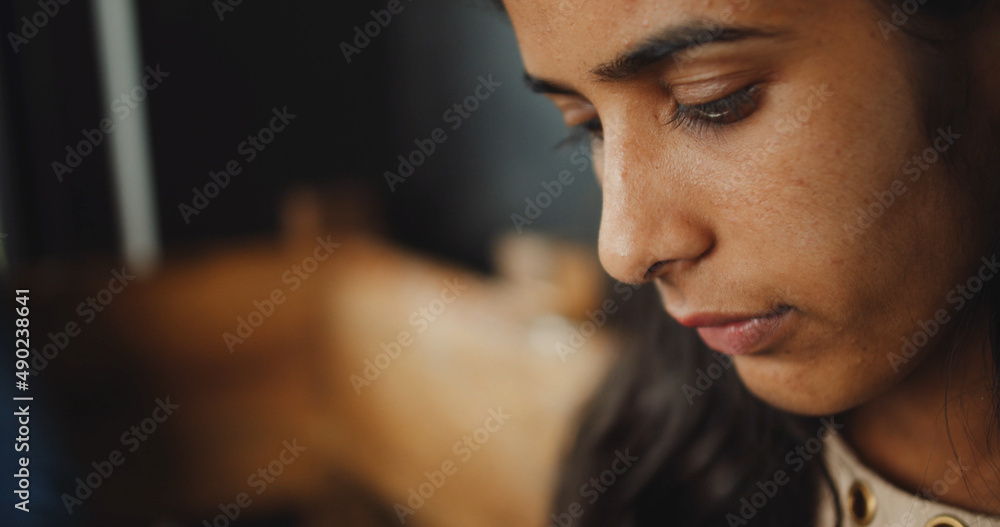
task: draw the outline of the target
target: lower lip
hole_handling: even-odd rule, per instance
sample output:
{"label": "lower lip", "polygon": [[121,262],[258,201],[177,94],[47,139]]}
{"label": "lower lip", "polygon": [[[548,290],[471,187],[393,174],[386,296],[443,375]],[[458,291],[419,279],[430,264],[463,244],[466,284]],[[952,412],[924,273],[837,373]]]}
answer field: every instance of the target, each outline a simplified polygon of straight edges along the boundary
{"label": "lower lip", "polygon": [[710,348],[728,355],[745,355],[763,349],[773,338],[789,317],[790,310],[784,310],[767,316],[754,318],[717,326],[705,326],[697,328],[699,335]]}

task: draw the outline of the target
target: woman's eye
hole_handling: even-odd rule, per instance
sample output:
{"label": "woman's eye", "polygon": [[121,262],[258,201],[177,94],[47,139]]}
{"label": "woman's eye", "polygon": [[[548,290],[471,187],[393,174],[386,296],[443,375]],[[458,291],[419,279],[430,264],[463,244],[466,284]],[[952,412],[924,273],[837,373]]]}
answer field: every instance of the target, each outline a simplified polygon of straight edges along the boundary
{"label": "woman's eye", "polygon": [[[719,99],[705,103],[692,105],[678,103],[670,122],[676,126],[686,126],[699,132],[706,127],[715,128],[735,123],[749,116],[757,109],[761,88],[761,84],[753,84],[739,90]],[[603,141],[603,128],[600,118],[596,117],[590,120],[573,127],[568,137],[557,144],[557,148],[572,146],[589,141]]]}
{"label": "woman's eye", "polygon": [[761,85],[753,84],[717,100],[701,104],[689,105],[678,103],[675,113],[670,122],[678,126],[683,125],[699,130],[705,127],[719,127],[737,122],[751,115],[757,108]]}
{"label": "woman's eye", "polygon": [[557,144],[556,149],[567,147],[571,147],[588,141],[599,141],[603,139],[603,127],[599,116],[575,126],[571,130],[568,136],[563,140]]}

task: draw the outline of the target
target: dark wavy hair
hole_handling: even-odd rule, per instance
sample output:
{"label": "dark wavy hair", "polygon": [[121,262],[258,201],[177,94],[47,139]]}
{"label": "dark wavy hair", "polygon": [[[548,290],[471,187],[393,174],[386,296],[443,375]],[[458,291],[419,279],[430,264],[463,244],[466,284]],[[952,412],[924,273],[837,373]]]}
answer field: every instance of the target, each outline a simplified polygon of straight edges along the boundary
{"label": "dark wavy hair", "polygon": [[[673,525],[689,527],[729,526],[732,514],[742,526],[808,526],[817,520],[821,487],[828,486],[837,505],[838,524],[844,525],[838,496],[821,454],[796,457],[791,466],[787,457],[824,427],[821,419],[791,415],[767,405],[748,393],[728,361],[706,348],[693,330],[680,326],[665,314],[653,288],[644,286],[623,311],[623,345],[621,355],[583,414],[575,441],[566,455],[549,523],[558,527]],[[941,71],[928,71],[925,59],[961,40],[979,9],[991,0],[925,0],[913,21],[902,28],[915,47],[928,51],[914,62],[924,64],[922,78],[941,83]],[[993,364],[994,421],[1000,426],[1000,297],[995,286],[988,284],[956,327],[956,333],[963,332],[974,317],[987,315]],[[962,116],[954,101],[941,101],[941,94],[955,94],[954,86],[927,86],[927,130],[934,130],[933,122]],[[761,508],[749,504],[751,496],[774,479],[779,470],[789,477]],[[600,480],[620,453],[639,459],[611,484]],[[893,13],[890,1],[875,0],[888,18]],[[744,519],[740,507],[750,507],[754,516]],[[500,0],[491,1],[503,10]]]}

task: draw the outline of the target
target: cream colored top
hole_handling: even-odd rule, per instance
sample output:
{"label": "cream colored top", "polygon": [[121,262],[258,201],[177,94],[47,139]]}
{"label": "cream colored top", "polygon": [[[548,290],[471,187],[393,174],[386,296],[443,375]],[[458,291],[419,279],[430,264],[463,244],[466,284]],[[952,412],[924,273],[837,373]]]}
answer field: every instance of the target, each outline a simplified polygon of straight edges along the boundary
{"label": "cream colored top", "polygon": [[[961,484],[961,473],[970,468],[953,465],[937,480],[927,485],[925,490],[918,494],[907,492],[887,482],[859,461],[853,451],[839,435],[826,434],[824,455],[840,497],[844,520],[843,527],[868,526],[879,527],[1000,527],[1000,517],[992,517],[973,513],[937,502],[935,498],[945,492],[949,485]],[[824,485],[818,527],[831,527],[837,524],[833,498],[828,487]]]}

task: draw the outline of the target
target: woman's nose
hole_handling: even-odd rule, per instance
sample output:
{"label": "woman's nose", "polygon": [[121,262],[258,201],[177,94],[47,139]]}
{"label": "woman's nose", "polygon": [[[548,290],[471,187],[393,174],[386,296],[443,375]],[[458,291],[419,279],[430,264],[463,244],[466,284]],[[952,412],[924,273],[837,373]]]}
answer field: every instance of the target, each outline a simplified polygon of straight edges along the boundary
{"label": "woman's nose", "polygon": [[620,131],[613,134],[606,133],[600,159],[595,161],[602,187],[603,204],[599,241],[599,252],[602,265],[615,279],[629,283],[644,283],[657,276],[667,276],[671,273],[682,272],[705,256],[716,243],[706,210],[698,210],[698,203],[706,203],[697,196],[698,184],[693,184],[681,163],[670,158],[666,148],[658,148],[655,141]]}

